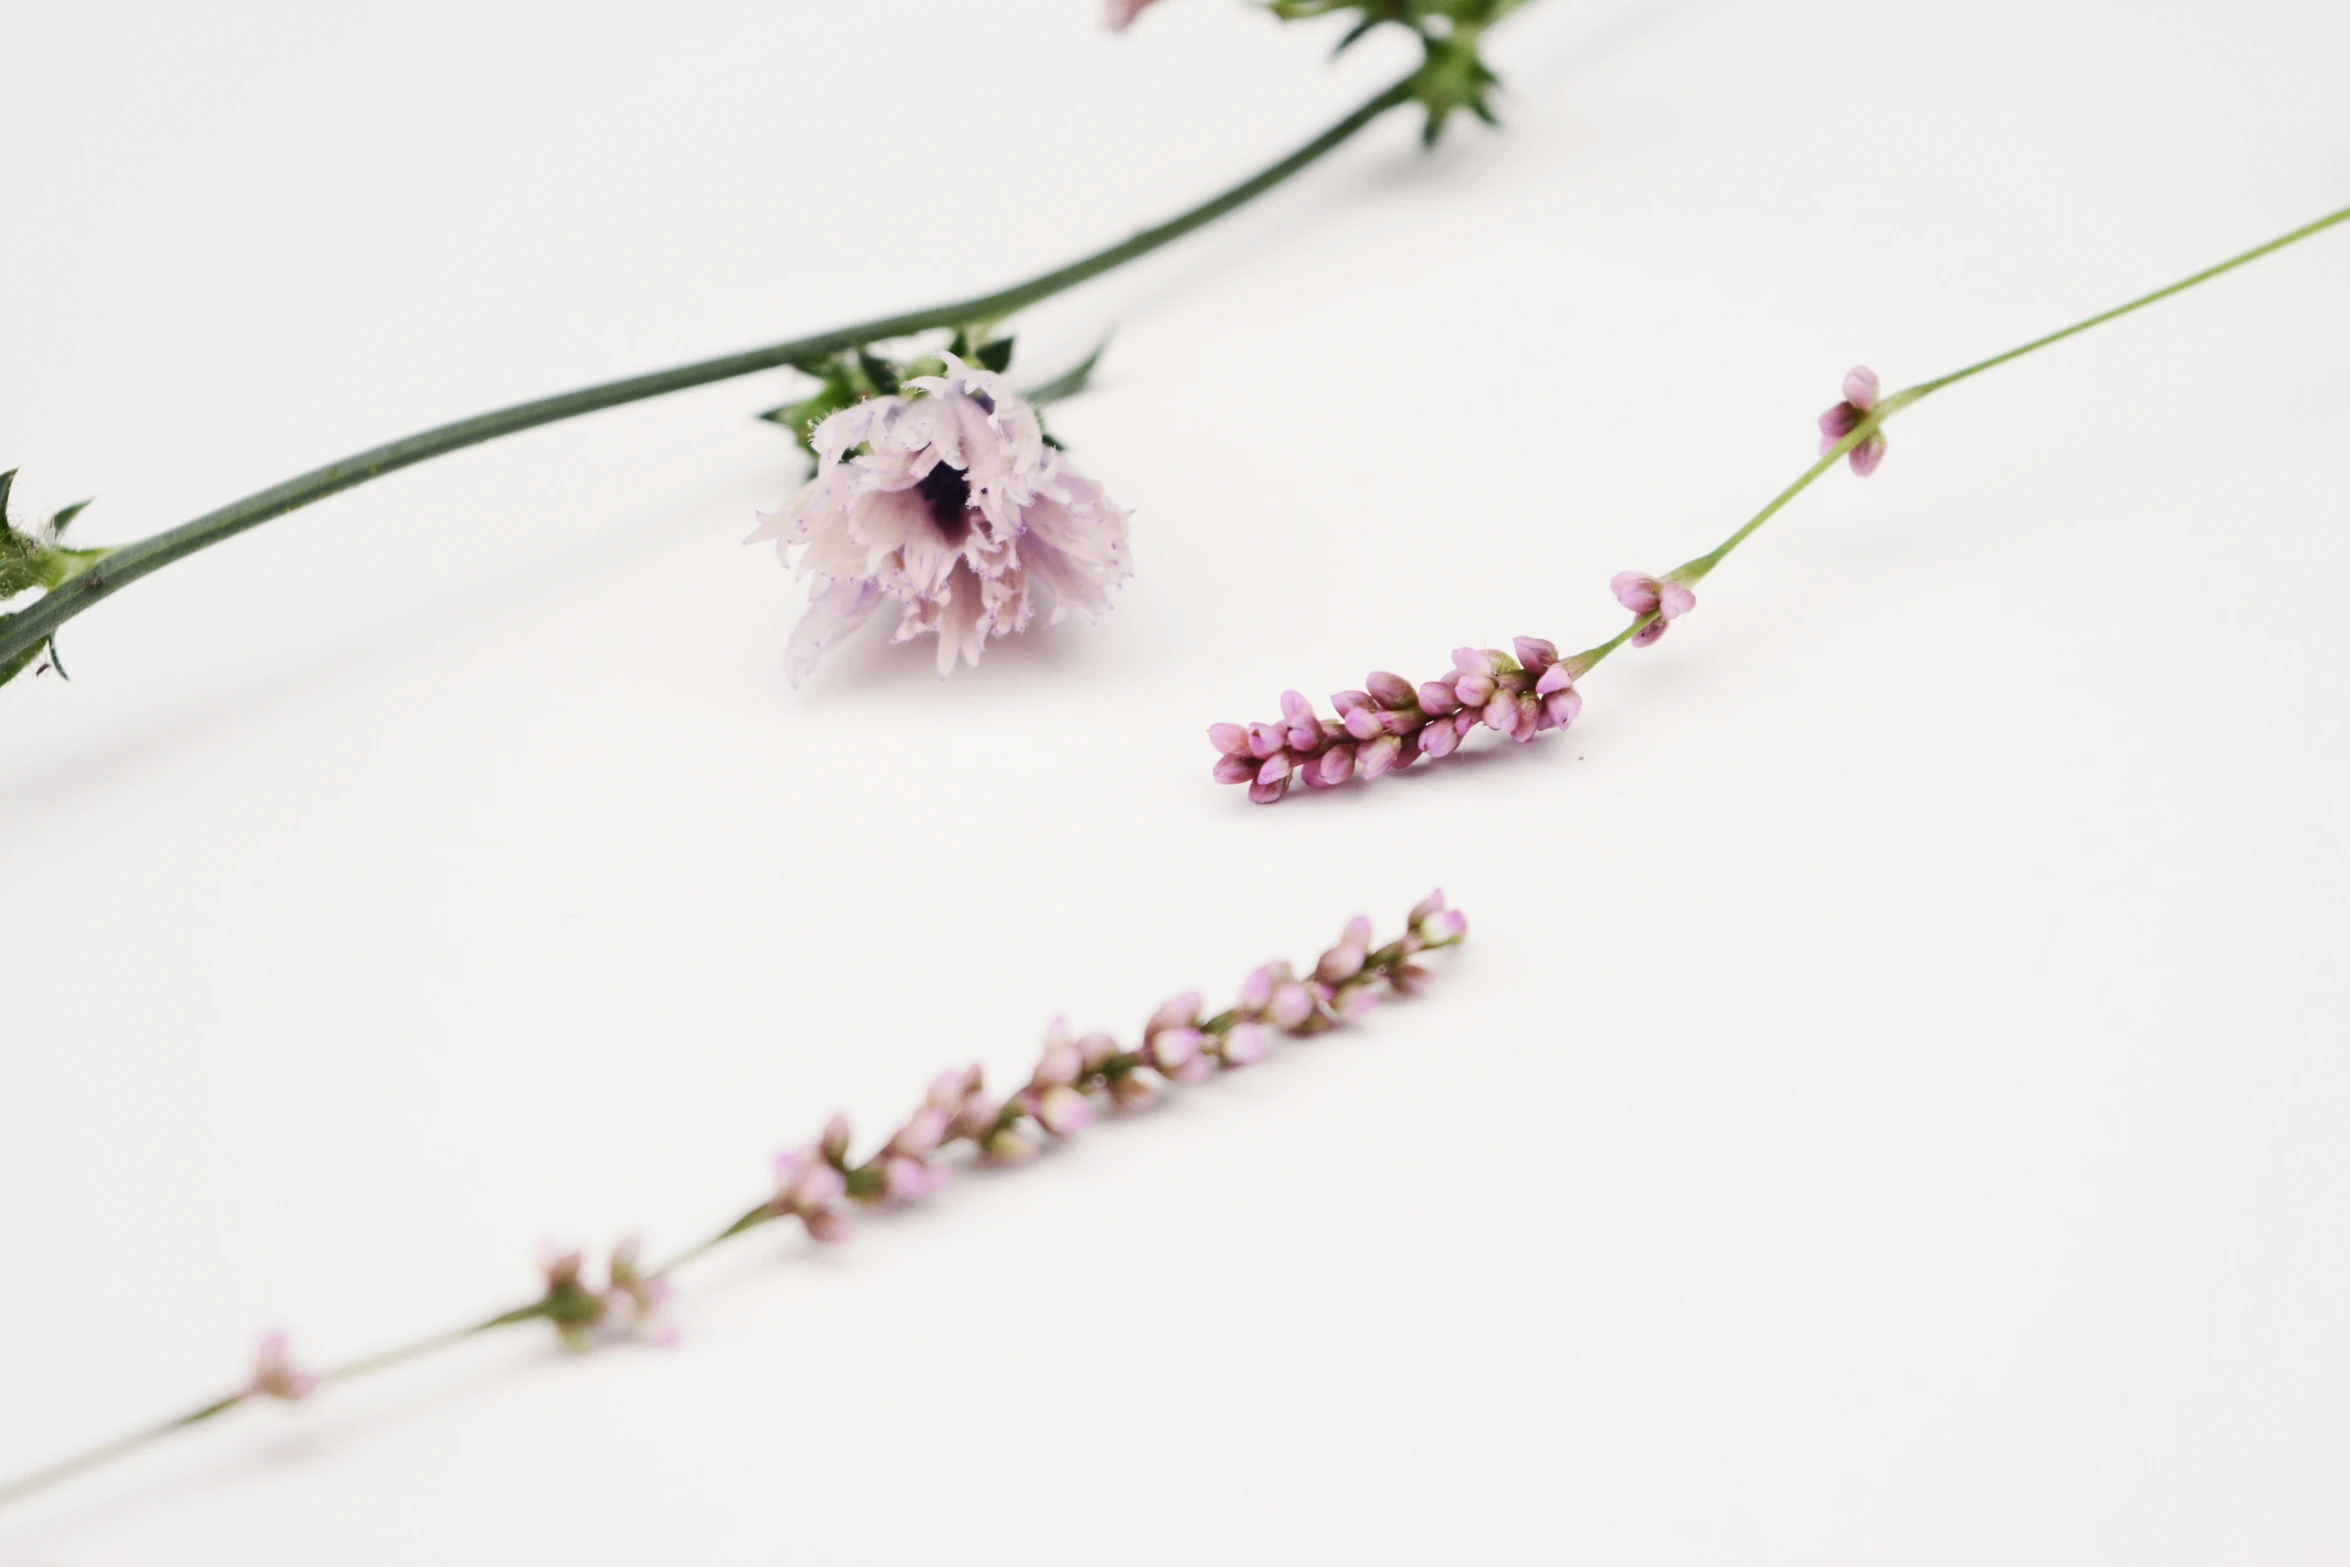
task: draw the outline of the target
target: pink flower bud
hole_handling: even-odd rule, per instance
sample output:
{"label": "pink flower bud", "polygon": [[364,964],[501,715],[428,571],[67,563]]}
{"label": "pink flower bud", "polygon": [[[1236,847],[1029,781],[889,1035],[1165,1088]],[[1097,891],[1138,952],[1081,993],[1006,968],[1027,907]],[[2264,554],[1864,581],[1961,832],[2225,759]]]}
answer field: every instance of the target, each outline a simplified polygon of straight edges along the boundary
{"label": "pink flower bud", "polygon": [[1455,679],[1454,690],[1462,708],[1482,708],[1491,700],[1497,688],[1492,676],[1484,674],[1463,674]]}
{"label": "pink flower bud", "polygon": [[1234,1025],[1223,1039],[1219,1053],[1226,1066],[1236,1068],[1251,1065],[1262,1060],[1268,1049],[1268,1040],[1265,1031],[1259,1024],[1243,1022]]}
{"label": "pink flower bud", "polygon": [[803,1214],[802,1220],[809,1235],[815,1240],[829,1244],[838,1244],[851,1238],[854,1227],[848,1217],[836,1209],[825,1209]]}
{"label": "pink flower bud", "polygon": [[983,1082],[982,1068],[975,1064],[963,1069],[948,1069],[935,1077],[926,1093],[926,1103],[951,1111],[959,1109],[968,1097],[978,1092]]}
{"label": "pink flower bud", "polygon": [[1292,769],[1292,763],[1288,753],[1284,752],[1265,758],[1256,775],[1255,782],[1258,787],[1269,787],[1286,781]]}
{"label": "pink flower bud", "polygon": [[1278,802],[1287,793],[1288,783],[1285,779],[1275,783],[1252,782],[1248,789],[1248,798],[1253,804],[1266,805]]}
{"label": "pink flower bud", "polygon": [[1355,750],[1350,746],[1333,746],[1318,759],[1317,766],[1322,783],[1326,786],[1334,786],[1352,779],[1355,762]]}
{"label": "pink flower bud", "polygon": [[836,1163],[845,1158],[851,1139],[850,1125],[844,1114],[836,1112],[828,1118],[819,1141],[819,1155],[828,1162]]}
{"label": "pink flower bud", "polygon": [[1568,728],[1580,712],[1582,701],[1580,694],[1570,688],[1556,692],[1545,698],[1545,716],[1551,724],[1560,729]]}
{"label": "pink flower bud", "polygon": [[1200,1083],[1214,1075],[1218,1069],[1218,1062],[1204,1051],[1195,1055],[1181,1067],[1166,1074],[1173,1081],[1187,1085]]}
{"label": "pink flower bud", "polygon": [[1371,920],[1366,916],[1359,914],[1350,918],[1342,928],[1340,939],[1341,943],[1368,948],[1371,944],[1374,932]]}
{"label": "pink flower bud", "polygon": [[1163,1031],[1146,1044],[1144,1053],[1155,1068],[1163,1073],[1174,1074],[1201,1050],[1203,1035],[1195,1028],[1185,1027]]}
{"label": "pink flower bud", "polygon": [[1408,709],[1416,705],[1416,692],[1412,683],[1395,674],[1384,672],[1374,672],[1365,680],[1369,693],[1382,707],[1392,710]]}
{"label": "pink flower bud", "polygon": [[1249,750],[1251,755],[1261,760],[1277,754],[1286,747],[1286,730],[1281,726],[1262,723],[1249,725]]}
{"label": "pink flower bud", "polygon": [[1074,1040],[1058,1038],[1047,1043],[1032,1077],[1032,1085],[1041,1089],[1065,1087],[1076,1082],[1083,1069],[1083,1054]]}
{"label": "pink flower bud", "polygon": [[1238,784],[1250,782],[1254,779],[1261,765],[1256,759],[1247,756],[1229,755],[1220,755],[1212,766],[1212,776],[1217,782],[1225,784]]}
{"label": "pink flower bud", "polygon": [[1087,1099],[1072,1087],[1054,1087],[1044,1092],[1037,1101],[1035,1117],[1047,1130],[1058,1136],[1072,1135],[1090,1122],[1092,1111]]}
{"label": "pink flower bud", "polygon": [[992,1097],[983,1093],[974,1093],[967,1098],[955,1120],[953,1130],[959,1136],[974,1139],[983,1138],[993,1130],[1001,1115],[1002,1106]]}
{"label": "pink flower bud", "polygon": [[1266,1014],[1273,1022],[1286,1029],[1293,1029],[1307,1022],[1315,1013],[1316,1005],[1314,995],[1301,984],[1290,982],[1277,987],[1266,1009]]}
{"label": "pink flower bud", "polygon": [[1442,888],[1433,890],[1410,909],[1406,923],[1415,928],[1446,907],[1446,900]]}
{"label": "pink flower bud", "polygon": [[1037,1141],[1024,1131],[1016,1127],[1002,1128],[990,1135],[982,1142],[982,1152],[987,1158],[1001,1162],[1016,1162],[1032,1156],[1037,1150]]}
{"label": "pink flower bud", "polygon": [[1111,1058],[1119,1053],[1118,1041],[1109,1034],[1097,1031],[1083,1036],[1078,1042],[1085,1072],[1090,1073],[1100,1071]]}
{"label": "pink flower bud", "polygon": [[886,1160],[883,1169],[886,1195],[900,1202],[913,1202],[927,1196],[932,1189],[932,1172],[924,1162],[916,1158],[899,1156]]}
{"label": "pink flower bud", "polygon": [[1878,400],[1880,384],[1877,375],[1866,366],[1857,366],[1848,371],[1843,383],[1843,394],[1846,402],[1863,413],[1873,410]]}
{"label": "pink flower bud", "polygon": [[1610,589],[1621,605],[1635,615],[1648,615],[1659,609],[1660,589],[1656,579],[1635,571],[1624,571],[1616,574],[1610,581]]}
{"label": "pink flower bud", "polygon": [[1201,993],[1196,989],[1188,989],[1163,1001],[1146,1021],[1143,1031],[1146,1039],[1168,1029],[1186,1028],[1198,1021],[1202,1000]]}
{"label": "pink flower bud", "polygon": [[1513,638],[1513,648],[1522,667],[1531,672],[1539,674],[1554,666],[1559,656],[1556,645],[1544,639],[1524,637]]}
{"label": "pink flower bud", "polygon": [[1333,1009],[1341,1019],[1349,1021],[1358,1020],[1375,1008],[1379,1000],[1378,992],[1366,986],[1355,986],[1340,991],[1334,1000]]}
{"label": "pink flower bud", "polygon": [[1374,740],[1386,733],[1386,720],[1394,716],[1369,708],[1359,708],[1347,715],[1345,722],[1346,732],[1353,738],[1359,740]]}
{"label": "pink flower bud", "polygon": [[1517,699],[1506,691],[1497,691],[1485,705],[1482,716],[1486,726],[1504,734],[1514,733],[1517,723]]}
{"label": "pink flower bud", "polygon": [[1572,679],[1564,665],[1554,665],[1545,671],[1535,686],[1535,693],[1546,696],[1568,689],[1572,686]]}
{"label": "pink flower bud", "polygon": [[948,1110],[931,1103],[917,1111],[892,1138],[888,1146],[893,1154],[919,1156],[927,1155],[938,1147],[948,1132],[952,1119]]}
{"label": "pink flower bud", "polygon": [[1667,630],[1669,622],[1660,617],[1645,625],[1630,639],[1629,646],[1636,648],[1644,648],[1656,642]]}
{"label": "pink flower bud", "polygon": [[1425,727],[1418,733],[1419,750],[1431,759],[1442,759],[1457,749],[1460,736],[1448,720],[1440,720]]}
{"label": "pink flower bud", "polygon": [[1660,584],[1659,609],[1662,618],[1669,620],[1678,618],[1694,607],[1694,594],[1687,586],[1678,582],[1667,581]]}
{"label": "pink flower bud", "polygon": [[1292,978],[1290,966],[1284,961],[1264,964],[1251,973],[1241,986],[1238,1005],[1242,1011],[1252,1014],[1262,1012],[1270,1000],[1276,985]]}
{"label": "pink flower bud", "polygon": [[1388,735],[1369,742],[1360,753],[1362,775],[1367,780],[1377,779],[1394,766],[1402,747],[1402,740],[1392,735]]}
{"label": "pink flower bud", "polygon": [[1350,978],[1361,970],[1367,954],[1361,946],[1351,942],[1343,942],[1322,955],[1314,972],[1314,977],[1326,984],[1337,984]]}
{"label": "pink flower bud", "polygon": [[1129,1072],[1111,1079],[1108,1089],[1114,1105],[1122,1111],[1132,1111],[1146,1107],[1157,1099],[1160,1090],[1142,1072]]}
{"label": "pink flower bud", "polygon": [[1217,723],[1211,725],[1208,732],[1211,742],[1218,751],[1228,756],[1239,756],[1249,753],[1249,733],[1245,726],[1231,723]]}
{"label": "pink flower bud", "polygon": [[1429,970],[1419,965],[1407,962],[1396,965],[1388,971],[1388,979],[1392,988],[1401,994],[1414,994],[1425,985],[1429,977]]}
{"label": "pink flower bud", "polygon": [[1454,649],[1452,656],[1456,671],[1461,675],[1490,676],[1497,672],[1497,665],[1485,652],[1468,647]]}
{"label": "pink flower bud", "polygon": [[1422,926],[1423,935],[1432,946],[1456,940],[1465,934],[1466,918],[1460,911],[1447,909],[1432,915]]}
{"label": "pink flower bud", "polygon": [[1456,712],[1461,704],[1450,682],[1432,681],[1423,684],[1418,688],[1419,706],[1430,715],[1446,715]]}
{"label": "pink flower bud", "polygon": [[1336,711],[1343,718],[1359,711],[1375,710],[1375,704],[1367,692],[1351,690],[1335,693],[1331,700]]}
{"label": "pink flower bud", "polygon": [[1847,460],[1851,471],[1863,478],[1869,477],[1881,463],[1887,447],[1887,441],[1882,431],[1874,432],[1848,453]]}
{"label": "pink flower bud", "polygon": [[839,1170],[828,1164],[810,1164],[792,1184],[788,1196],[788,1203],[793,1210],[804,1214],[836,1204],[845,1196],[845,1179]]}

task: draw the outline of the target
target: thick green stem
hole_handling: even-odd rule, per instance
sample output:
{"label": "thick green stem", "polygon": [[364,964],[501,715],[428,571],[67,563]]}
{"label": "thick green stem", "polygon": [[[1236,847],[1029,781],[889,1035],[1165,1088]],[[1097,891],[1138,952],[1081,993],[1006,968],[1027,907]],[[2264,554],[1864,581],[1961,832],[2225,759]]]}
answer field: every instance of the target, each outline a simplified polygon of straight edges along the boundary
{"label": "thick green stem", "polygon": [[[1685,584],[1705,579],[1734,550],[1895,415],[1943,389],[2199,285],[2349,220],[2349,206],[2152,292],[1964,368],[1891,394],[1855,423],[1854,428],[1714,549],[1683,563],[1667,576]],[[1614,637],[1567,659],[1579,678],[1657,618],[1654,612],[1638,617]]]}
{"label": "thick green stem", "polygon": [[822,357],[841,349],[927,330],[999,319],[1158,250],[1267,193],[1336,149],[1388,111],[1413,100],[1415,78],[1408,77],[1386,88],[1299,148],[1248,178],[1176,217],[1088,256],[1003,290],[661,371],[631,377],[474,416],[368,449],[230,503],[169,531],[122,547],[20,613],[0,617],[0,670],[16,655],[39,648],[67,621],[134,581],[257,525],[390,472],[499,437],[620,405]]}

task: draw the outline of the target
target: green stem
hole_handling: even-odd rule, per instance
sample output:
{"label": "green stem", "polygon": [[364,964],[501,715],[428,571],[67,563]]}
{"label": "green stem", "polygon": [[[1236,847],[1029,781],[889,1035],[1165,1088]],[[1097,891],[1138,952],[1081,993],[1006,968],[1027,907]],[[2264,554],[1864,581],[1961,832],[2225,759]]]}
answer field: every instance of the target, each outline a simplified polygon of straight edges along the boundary
{"label": "green stem", "polygon": [[63,623],[136,580],[257,525],[388,473],[476,444],[576,416],[817,358],[860,344],[1007,316],[1158,250],[1265,194],[1339,147],[1388,111],[1413,100],[1415,77],[1406,77],[1379,92],[1301,147],[1230,188],[1170,220],[1083,258],[1003,290],[507,407],[428,430],[360,452],[242,498],[175,528],[120,548],[21,612],[0,617],[0,665],[45,643]]}
{"label": "green stem", "polygon": [[[1887,396],[1837,443],[1713,550],[1687,561],[1667,575],[1674,580],[1693,584],[1710,574],[1735,549],[1895,415],[1943,389],[2195,287],[2344,222],[2350,222],[2348,206],[2159,289],[1974,364]],[[1577,676],[1595,666],[1656,618],[1653,613],[1639,617],[1609,640],[1572,657]]]}

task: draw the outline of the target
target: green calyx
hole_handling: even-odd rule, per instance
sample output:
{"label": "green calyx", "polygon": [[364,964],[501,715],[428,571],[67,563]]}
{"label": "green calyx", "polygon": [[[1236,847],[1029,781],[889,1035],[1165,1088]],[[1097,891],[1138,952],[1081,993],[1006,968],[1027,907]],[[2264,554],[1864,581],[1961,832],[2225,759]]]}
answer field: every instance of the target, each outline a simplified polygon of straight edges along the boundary
{"label": "green calyx", "polygon": [[1357,19],[1336,45],[1341,52],[1383,24],[1411,30],[1423,47],[1424,62],[1412,81],[1413,97],[1425,109],[1422,142],[1433,147],[1452,114],[1463,109],[1490,126],[1499,124],[1487,97],[1500,80],[1483,61],[1477,49],[1482,32],[1523,0],[1265,0],[1266,8],[1282,20],[1304,20],[1351,11]]}
{"label": "green calyx", "polygon": [[[911,357],[899,358],[874,344],[860,344],[791,366],[818,383],[808,397],[764,411],[758,417],[789,430],[813,467],[815,455],[812,439],[814,428],[832,415],[874,396],[906,395],[907,382],[948,372],[947,355],[999,374],[1009,372],[1013,357],[1015,338],[993,336],[993,322],[956,328],[942,351],[913,349]],[[1084,391],[1107,345],[1107,338],[1082,360],[1052,379],[1020,393],[1036,410]],[[1047,432],[1043,440],[1057,449],[1061,444]]]}
{"label": "green calyx", "polygon": [[[8,503],[17,471],[13,469],[0,473],[0,603],[32,590],[52,591],[82,575],[115,552],[111,549],[75,549],[61,543],[65,530],[89,504],[88,500],[63,508],[42,523],[21,527],[10,517]],[[4,684],[40,658],[46,659],[43,668],[55,668],[62,679],[66,674],[52,638],[0,660],[0,684]],[[13,615],[0,614],[0,625],[4,625]]]}

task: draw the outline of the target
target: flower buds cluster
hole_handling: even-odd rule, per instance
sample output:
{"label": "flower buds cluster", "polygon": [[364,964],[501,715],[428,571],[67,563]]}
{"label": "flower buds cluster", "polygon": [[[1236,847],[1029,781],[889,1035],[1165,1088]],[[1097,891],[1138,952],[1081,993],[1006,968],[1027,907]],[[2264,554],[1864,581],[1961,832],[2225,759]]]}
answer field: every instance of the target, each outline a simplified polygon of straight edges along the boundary
{"label": "flower buds cluster", "polygon": [[1639,617],[1651,617],[1631,636],[1630,645],[1637,648],[1651,645],[1664,634],[1670,622],[1691,610],[1695,604],[1694,594],[1687,585],[1670,575],[1660,579],[1633,571],[1617,573],[1610,581],[1610,589],[1620,604]]}
{"label": "flower buds cluster", "polygon": [[[1819,416],[1820,452],[1824,455],[1846,438],[1879,403],[1880,385],[1877,375],[1866,366],[1856,366],[1848,372],[1843,384],[1844,399]],[[1852,473],[1863,478],[1870,476],[1880,464],[1888,443],[1881,428],[1873,431],[1846,455]]]}
{"label": "flower buds cluster", "polygon": [[1514,640],[1515,657],[1495,649],[1459,648],[1453,654],[1454,669],[1443,677],[1415,685],[1392,673],[1374,672],[1363,690],[1339,692],[1332,698],[1338,717],[1322,718],[1300,692],[1284,692],[1280,722],[1211,725],[1208,736],[1220,754],[1212,772],[1218,782],[1248,785],[1250,799],[1263,805],[1278,801],[1297,780],[1315,789],[1334,787],[1360,774],[1368,780],[1426,759],[1448,757],[1478,727],[1490,728],[1523,744],[1545,730],[1568,728],[1582,707],[1573,680],[1583,671],[1561,658],[1554,643],[1524,636]]}
{"label": "flower buds cluster", "polygon": [[666,1342],[674,1335],[658,1314],[671,1289],[663,1274],[643,1266],[640,1238],[629,1235],[614,1246],[606,1263],[606,1282],[601,1289],[586,1282],[584,1253],[579,1248],[549,1248],[540,1261],[545,1290],[531,1312],[550,1321],[567,1347],[581,1351],[606,1342],[629,1340]]}

